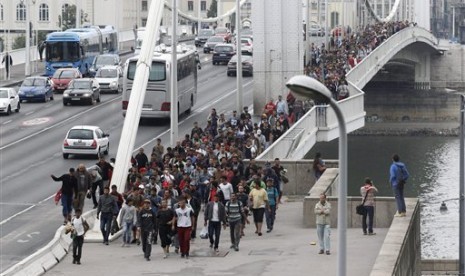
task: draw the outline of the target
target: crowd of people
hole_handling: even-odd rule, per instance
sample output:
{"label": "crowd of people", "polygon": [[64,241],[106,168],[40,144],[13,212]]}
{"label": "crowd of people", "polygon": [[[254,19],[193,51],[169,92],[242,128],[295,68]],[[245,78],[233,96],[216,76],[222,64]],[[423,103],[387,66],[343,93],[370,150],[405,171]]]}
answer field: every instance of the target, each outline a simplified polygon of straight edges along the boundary
{"label": "crowd of people", "polygon": [[335,99],[340,100],[347,98],[349,94],[346,77],[347,73],[373,51],[377,47],[388,38],[397,32],[413,24],[406,21],[399,21],[395,22],[377,23],[371,25],[367,25],[358,31],[353,31],[349,28],[335,32],[331,35],[328,47],[324,43],[319,46],[312,43],[310,46],[310,54],[305,69],[306,74],[318,80],[326,85],[332,93]]}

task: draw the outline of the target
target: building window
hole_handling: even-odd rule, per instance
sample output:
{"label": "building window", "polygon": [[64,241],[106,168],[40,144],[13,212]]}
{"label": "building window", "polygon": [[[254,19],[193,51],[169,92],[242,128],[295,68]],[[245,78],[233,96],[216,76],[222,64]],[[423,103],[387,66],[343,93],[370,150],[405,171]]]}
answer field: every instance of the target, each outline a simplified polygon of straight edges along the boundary
{"label": "building window", "polygon": [[339,25],[339,13],[337,12],[331,12],[330,19],[331,24],[331,28],[333,28]]}
{"label": "building window", "polygon": [[193,11],[194,9],[194,2],[192,1],[188,1],[188,11]]}
{"label": "building window", "polygon": [[206,11],[207,9],[207,5],[206,1],[201,1],[201,11]]}
{"label": "building window", "polygon": [[4,19],[3,6],[4,5],[0,4],[0,21],[3,21]]}
{"label": "building window", "polygon": [[141,6],[141,10],[144,11],[148,11],[148,2],[145,0],[143,0]]}
{"label": "building window", "polygon": [[39,21],[49,21],[49,8],[47,4],[44,3],[39,6]]}
{"label": "building window", "polygon": [[22,3],[21,3],[17,5],[16,10],[16,20],[19,21],[25,21],[26,19],[26,5]]}
{"label": "building window", "polygon": [[146,27],[147,22],[147,18],[141,18],[141,23],[142,27]]}

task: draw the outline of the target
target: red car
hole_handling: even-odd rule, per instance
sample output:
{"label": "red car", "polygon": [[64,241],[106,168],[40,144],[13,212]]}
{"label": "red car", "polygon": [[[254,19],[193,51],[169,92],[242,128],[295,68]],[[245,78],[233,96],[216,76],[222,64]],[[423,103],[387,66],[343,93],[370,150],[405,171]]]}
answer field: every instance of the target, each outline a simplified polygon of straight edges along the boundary
{"label": "red car", "polygon": [[228,29],[224,27],[217,27],[215,30],[215,36],[220,36],[224,38],[227,43],[230,43],[232,38],[232,35]]}
{"label": "red car", "polygon": [[82,74],[80,72],[77,68],[61,68],[57,70],[56,70],[51,79],[52,84],[52,88],[54,92],[62,92],[67,89],[70,82],[74,79],[78,78],[82,78]]}

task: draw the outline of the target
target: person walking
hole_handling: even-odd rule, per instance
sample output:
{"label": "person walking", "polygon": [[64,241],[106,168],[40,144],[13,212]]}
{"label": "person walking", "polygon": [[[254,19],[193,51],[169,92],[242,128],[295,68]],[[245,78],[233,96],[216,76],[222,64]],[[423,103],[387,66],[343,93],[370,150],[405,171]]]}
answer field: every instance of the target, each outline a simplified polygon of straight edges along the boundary
{"label": "person walking", "polygon": [[169,255],[169,249],[171,242],[171,229],[174,224],[174,212],[172,209],[168,208],[168,204],[166,200],[162,200],[160,208],[156,215],[157,220],[159,229],[159,235],[161,243],[161,247],[163,248],[164,254],[164,258],[167,258]]}
{"label": "person walking", "polygon": [[86,169],[85,165],[83,164],[79,164],[78,168],[75,173],[75,176],[77,180],[78,190],[78,192],[73,203],[74,210],[75,209],[79,209],[83,210],[85,200],[87,193],[90,193],[90,190],[92,182],[92,178],[90,174]]}
{"label": "person walking", "polygon": [[[373,235],[377,234],[373,232],[374,205],[375,201],[375,195],[378,191],[374,185],[371,179],[367,177],[364,182],[364,186],[362,186],[360,190],[363,201],[363,205],[365,209],[365,213],[362,217],[362,227],[364,235]],[[367,217],[368,219],[368,225],[367,222]]]}
{"label": "person walking", "polygon": [[104,194],[99,198],[97,212],[97,219],[101,218],[100,219],[100,228],[103,238],[103,243],[109,246],[109,238],[111,227],[112,222],[114,217],[116,218],[118,212],[118,208],[117,203],[114,197],[109,194],[109,188],[108,186],[104,188]]}
{"label": "person walking", "polygon": [[218,193],[214,195],[214,201],[209,202],[205,208],[204,217],[205,222],[204,223],[205,228],[208,223],[208,232],[210,244],[210,248],[213,248],[217,254],[220,251],[218,250],[221,231],[221,223],[223,223],[223,227],[226,228],[226,213],[225,206],[220,202]]}
{"label": "person walking", "polygon": [[120,213],[120,222],[122,226],[123,234],[123,240],[122,247],[126,247],[125,246],[129,247],[131,242],[131,234],[133,226],[136,225],[137,221],[137,212],[135,207],[133,204],[133,200],[130,198],[126,200],[126,205],[123,206]]}
{"label": "person walking", "polygon": [[325,163],[321,157],[321,153],[317,152],[315,155],[313,162],[313,167],[314,175],[317,181],[319,179],[326,169]]}
{"label": "person walking", "polygon": [[261,181],[262,180],[258,179],[254,181],[255,187],[250,191],[249,195],[249,199],[252,203],[252,209],[253,217],[256,228],[255,233],[259,236],[263,236],[261,231],[263,222],[263,217],[265,212],[265,208],[269,209],[269,203],[267,194],[266,190],[261,187]]}
{"label": "person walking", "polygon": [[81,261],[83,242],[84,244],[84,238],[85,234],[89,228],[89,226],[85,220],[81,215],[82,211],[81,209],[76,209],[75,212],[75,217],[71,220],[72,226],[74,229],[72,236],[73,236],[73,264],[77,264],[79,265],[81,264],[80,259]]}
{"label": "person walking", "polygon": [[[185,197],[181,197],[178,202],[179,206],[175,211],[175,220],[177,228],[179,244],[180,245],[181,257],[184,258],[184,257],[189,258],[190,244],[190,239],[192,227],[192,223],[194,219],[194,212],[191,208],[187,206]],[[175,224],[173,224],[172,229],[174,232]]]}
{"label": "person walking", "polygon": [[93,165],[87,169],[91,176],[92,181],[91,188],[91,196],[93,203],[94,204],[93,209],[97,208],[98,204],[98,203],[96,195],[97,187],[99,190],[99,197],[103,195],[103,189],[104,185],[103,184],[103,180],[101,174],[101,170],[99,166],[97,165]]}
{"label": "person walking", "polygon": [[141,239],[142,243],[142,249],[144,253],[144,257],[146,261],[150,261],[151,252],[152,248],[151,241],[152,240],[151,235],[153,235],[156,222],[156,214],[153,213],[151,206],[151,201],[145,198],[143,208],[139,212],[138,217],[137,224]]}
{"label": "person walking", "polygon": [[390,181],[392,189],[393,189],[396,200],[397,210],[395,217],[406,217],[406,208],[404,196],[404,186],[409,176],[405,163],[400,162],[400,158],[398,154],[394,154],[392,158],[393,162],[390,167]]}
{"label": "person walking", "polygon": [[316,216],[317,233],[319,242],[320,249],[319,254],[323,254],[330,255],[330,215],[331,207],[330,203],[326,199],[326,195],[321,193],[319,202],[315,205],[314,212]]}
{"label": "person walking", "polygon": [[13,64],[13,61],[11,55],[7,52],[5,52],[5,54],[2,60],[2,64],[5,63],[6,77],[8,79],[10,79],[10,68]]}
{"label": "person walking", "polygon": [[73,195],[77,197],[78,191],[77,181],[74,175],[75,171],[75,168],[70,168],[68,174],[64,174],[58,178],[52,174],[51,176],[54,181],[62,181],[61,194],[62,214],[64,218],[64,225],[66,225],[71,219],[73,200]]}
{"label": "person walking", "polygon": [[267,233],[269,233],[273,230],[275,218],[276,216],[276,212],[278,208],[279,200],[279,193],[275,186],[272,178],[268,178],[266,182],[267,187],[266,190],[268,199],[269,207],[270,208],[265,209],[265,215],[267,227]]}
{"label": "person walking", "polygon": [[232,248],[236,251],[239,251],[239,244],[241,236],[242,226],[242,222],[245,218],[243,206],[241,202],[237,198],[236,194],[232,192],[230,200],[226,205],[226,211],[227,217],[229,224],[230,229],[231,245],[231,250]]}

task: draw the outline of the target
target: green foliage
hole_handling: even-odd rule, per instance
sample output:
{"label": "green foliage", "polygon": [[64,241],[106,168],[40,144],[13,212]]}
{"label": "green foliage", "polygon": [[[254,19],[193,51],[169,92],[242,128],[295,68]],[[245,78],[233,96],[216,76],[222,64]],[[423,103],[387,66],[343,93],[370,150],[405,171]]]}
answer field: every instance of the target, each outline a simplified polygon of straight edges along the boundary
{"label": "green foliage", "polygon": [[207,16],[208,18],[212,18],[217,17],[217,0],[213,0],[211,3],[210,7],[207,11]]}
{"label": "green foliage", "polygon": [[48,31],[38,30],[37,33],[38,38],[37,39],[38,42],[45,41],[46,39],[46,35],[51,32]]}
{"label": "green foliage", "polygon": [[[67,5],[59,18],[59,26],[61,26],[62,30],[64,30],[77,27],[76,26],[76,6],[74,5]],[[89,22],[88,15],[89,14],[85,13],[81,8],[81,24],[86,23],[84,22]]]}
{"label": "green foliage", "polygon": [[25,35],[20,35],[22,36],[18,36],[14,39],[12,47],[13,50],[23,48],[25,48],[26,40],[26,39]]}

